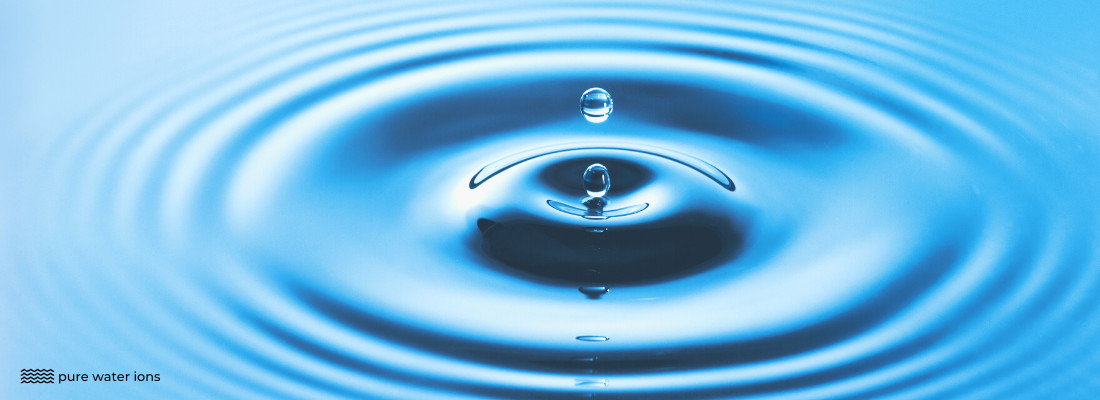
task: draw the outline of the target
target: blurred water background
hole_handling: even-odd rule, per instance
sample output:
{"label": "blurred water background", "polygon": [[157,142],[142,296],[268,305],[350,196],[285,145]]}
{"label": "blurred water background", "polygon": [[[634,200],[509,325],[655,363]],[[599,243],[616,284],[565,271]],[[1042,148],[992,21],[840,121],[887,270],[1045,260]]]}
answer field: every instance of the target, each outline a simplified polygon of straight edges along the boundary
{"label": "blurred water background", "polygon": [[[0,318],[0,361],[10,377],[0,379],[0,398],[307,398],[452,399],[464,398],[1013,399],[1095,399],[1100,393],[1100,92],[1100,3],[999,1],[487,2],[98,1],[4,2],[0,9]],[[59,373],[157,373],[159,382],[19,384],[14,375],[22,368],[50,368]],[[584,218],[586,191],[580,175],[595,162],[608,167],[607,208],[634,212],[612,218]],[[598,125],[581,116],[577,97],[596,86],[614,97],[614,112]]]}

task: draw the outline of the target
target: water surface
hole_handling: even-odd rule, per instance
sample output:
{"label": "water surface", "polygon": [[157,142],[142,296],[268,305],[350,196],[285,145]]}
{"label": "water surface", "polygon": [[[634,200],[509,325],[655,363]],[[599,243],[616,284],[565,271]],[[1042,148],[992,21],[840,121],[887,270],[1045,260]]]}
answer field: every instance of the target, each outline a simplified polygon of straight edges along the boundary
{"label": "water surface", "polygon": [[[16,398],[124,397],[215,398],[503,398],[1002,399],[1091,398],[1100,388],[1100,255],[1097,250],[1100,190],[1100,61],[1074,49],[1096,49],[1096,20],[1012,3],[994,13],[944,4],[887,6],[865,1],[823,6],[812,2],[668,3],[655,1],[502,5],[498,2],[369,4],[335,1],[236,8],[231,39],[102,94],[95,107],[57,106],[66,127],[7,135],[2,190],[4,366],[75,372],[110,370],[160,373],[161,382],[46,386],[6,383],[3,390]],[[577,104],[582,93],[597,86],[615,98],[605,104]],[[50,127],[37,104],[21,128]],[[1012,25],[1029,13],[1035,25]]]}

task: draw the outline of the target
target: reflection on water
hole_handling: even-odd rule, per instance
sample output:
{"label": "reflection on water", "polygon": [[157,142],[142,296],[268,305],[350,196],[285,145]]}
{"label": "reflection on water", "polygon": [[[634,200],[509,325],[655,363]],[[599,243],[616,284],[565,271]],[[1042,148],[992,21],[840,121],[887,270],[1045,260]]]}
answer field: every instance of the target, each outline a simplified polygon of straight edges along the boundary
{"label": "reflection on water", "polygon": [[160,373],[159,384],[54,388],[3,387],[20,398],[58,396],[265,398],[898,398],[1091,398],[1100,388],[1098,216],[1099,86],[1071,58],[1055,63],[972,28],[935,19],[949,10],[901,11],[871,4],[822,5],[796,2],[720,4],[641,2],[564,2],[538,7],[485,3],[271,5],[244,29],[228,54],[199,73],[128,95],[119,95],[31,157],[33,164],[9,174],[30,187],[4,186],[6,301],[5,355],[15,368],[52,368],[69,372],[135,370]]}

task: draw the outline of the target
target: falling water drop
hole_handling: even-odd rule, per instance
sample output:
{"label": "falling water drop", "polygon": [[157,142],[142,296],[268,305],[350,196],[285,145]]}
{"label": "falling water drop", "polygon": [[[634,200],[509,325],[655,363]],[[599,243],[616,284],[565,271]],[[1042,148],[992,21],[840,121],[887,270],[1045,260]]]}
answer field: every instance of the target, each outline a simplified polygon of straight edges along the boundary
{"label": "falling water drop", "polygon": [[595,198],[599,198],[605,196],[610,187],[610,180],[608,171],[606,167],[599,163],[594,163],[585,170],[582,176],[583,184],[586,191],[589,196]]}
{"label": "falling water drop", "polygon": [[580,101],[580,108],[583,115],[589,122],[596,123],[601,123],[607,120],[613,109],[613,102],[610,94],[602,88],[595,87],[587,90],[582,94]]}

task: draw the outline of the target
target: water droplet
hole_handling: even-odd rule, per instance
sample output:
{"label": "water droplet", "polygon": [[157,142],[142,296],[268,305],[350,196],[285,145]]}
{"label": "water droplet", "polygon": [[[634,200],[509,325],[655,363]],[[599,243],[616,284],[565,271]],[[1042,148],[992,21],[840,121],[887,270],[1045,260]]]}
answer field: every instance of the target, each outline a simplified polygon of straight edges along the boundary
{"label": "water droplet", "polygon": [[[610,180],[607,168],[603,164],[595,163],[586,168],[582,176],[583,184],[588,196],[597,199],[606,195],[610,187]],[[605,200],[603,204],[607,204]]]}
{"label": "water droplet", "polygon": [[605,336],[591,335],[583,335],[578,337],[577,335],[576,340],[592,342],[601,342],[608,341],[609,337]]}
{"label": "water droplet", "polygon": [[581,287],[577,289],[584,294],[590,299],[599,299],[603,295],[609,292],[609,288],[602,286],[594,286],[590,287]]}
{"label": "water droplet", "polygon": [[591,356],[589,357],[575,357],[571,359],[574,361],[589,362],[593,362],[597,360],[598,360],[598,356]]}
{"label": "water droplet", "polygon": [[597,227],[593,227],[595,228],[586,228],[585,230],[586,232],[595,233],[601,233],[605,232],[608,228]]}
{"label": "water droplet", "polygon": [[607,120],[613,109],[613,102],[610,94],[602,88],[595,87],[587,90],[582,94],[580,101],[580,108],[583,115],[589,122],[596,123],[601,123]]}

